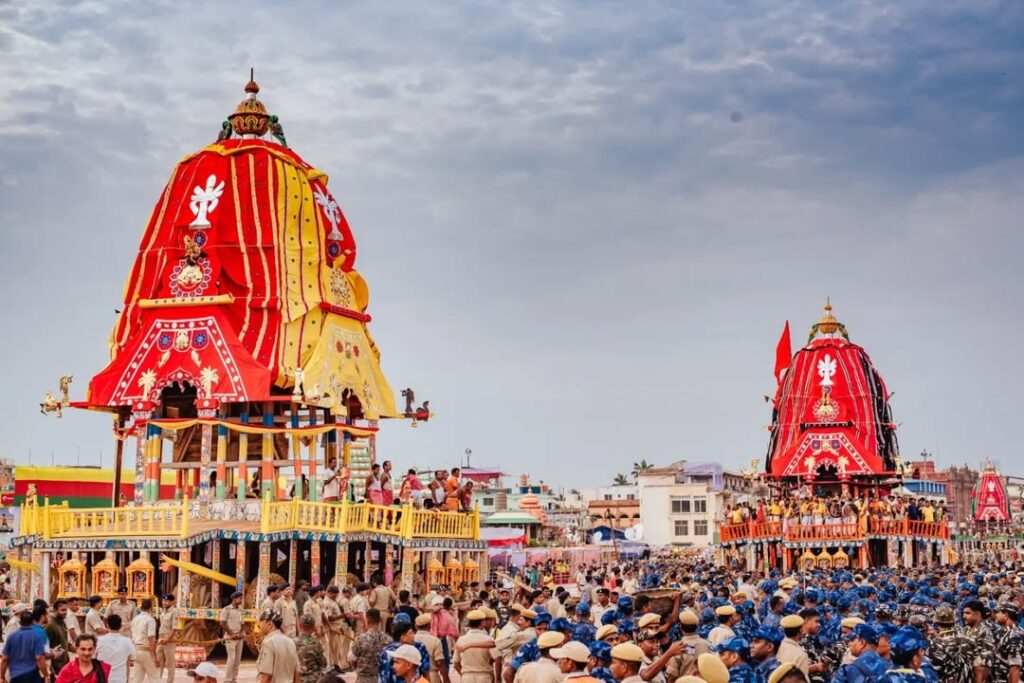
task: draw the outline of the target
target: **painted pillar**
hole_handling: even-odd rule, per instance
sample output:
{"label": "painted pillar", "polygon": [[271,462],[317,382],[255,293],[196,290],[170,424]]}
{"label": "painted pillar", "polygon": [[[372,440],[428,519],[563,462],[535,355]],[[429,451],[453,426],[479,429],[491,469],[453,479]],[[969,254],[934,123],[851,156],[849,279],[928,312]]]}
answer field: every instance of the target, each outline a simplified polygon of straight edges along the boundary
{"label": "painted pillar", "polygon": [[364,555],[363,578],[364,581],[368,582],[373,573],[372,564],[372,541],[366,541],[364,545]]}
{"label": "painted pillar", "polygon": [[335,580],[335,585],[342,586],[345,582],[348,571],[348,542],[340,538],[336,545]]}
{"label": "painted pillar", "polygon": [[160,463],[162,459],[163,440],[162,435],[162,429],[154,425],[150,424],[148,427],[149,434],[147,440],[147,444],[149,448],[149,470],[148,483],[149,483],[146,499],[151,502],[159,499],[160,477]]}
{"label": "painted pillar", "polygon": [[42,552],[39,563],[40,568],[41,582],[40,592],[33,592],[33,596],[43,597],[48,603],[53,599],[50,593],[51,579],[51,564],[52,558],[50,552]]}
{"label": "painted pillar", "polygon": [[[374,431],[368,436],[368,449],[371,466],[377,462],[376,432]],[[368,423],[371,428],[376,428],[378,425],[378,420],[369,420]]]}
{"label": "painted pillar", "polygon": [[259,541],[259,559],[255,602],[254,607],[258,607],[266,592],[269,581],[271,553],[271,543],[268,541]]}
{"label": "painted pillar", "polygon": [[913,566],[913,543],[910,539],[903,541],[903,566],[908,568]]}
{"label": "painted pillar", "polygon": [[310,543],[310,567],[311,585],[321,585],[321,549],[319,540],[313,539]]}
{"label": "painted pillar", "polygon": [[[311,435],[308,447],[308,462],[309,471],[308,475],[309,483],[309,500],[314,501],[320,501],[319,484],[317,476],[318,438]],[[312,427],[317,424],[317,414],[315,406],[308,406],[308,424]]]}
{"label": "painted pillar", "polygon": [[136,455],[136,469],[133,500],[136,505],[140,505],[144,502],[148,429],[147,421],[151,418],[153,404],[147,400],[133,404],[133,417],[135,421]]}
{"label": "painted pillar", "polygon": [[[240,539],[236,541],[235,550],[235,570],[236,590],[240,591],[244,591],[246,564],[246,541]],[[257,594],[256,599],[256,606],[261,598]]]}
{"label": "painted pillar", "polygon": [[[217,572],[221,572],[221,548],[222,544],[220,539],[216,538],[210,541],[213,544],[211,558],[212,569]],[[219,607],[221,603],[221,588],[222,584],[218,581],[211,581],[211,585],[212,603],[214,607]]]}
{"label": "painted pillar", "polygon": [[414,577],[416,573],[416,567],[417,551],[403,547],[402,552],[401,575],[400,588],[412,592],[414,584]]}
{"label": "painted pillar", "polygon": [[181,500],[183,496],[184,483],[185,473],[185,469],[177,469],[175,472],[175,481],[174,500]]}
{"label": "painted pillar", "polygon": [[[227,493],[227,456],[228,434],[226,426],[218,424],[217,429],[216,464],[216,483],[215,498],[218,500],[225,500]],[[221,409],[220,413],[222,418],[226,416],[225,409]]]}
{"label": "painted pillar", "polygon": [[294,586],[297,579],[297,569],[298,547],[297,541],[294,538],[289,541],[288,566],[288,583]]}
{"label": "painted pillar", "polygon": [[394,571],[394,558],[393,551],[394,547],[389,543],[385,543],[383,552],[384,554],[383,563],[383,579],[384,583],[390,585],[393,579]]}
{"label": "painted pillar", "polygon": [[[180,610],[184,610],[190,608],[190,586],[191,576],[189,572],[178,570],[178,574],[179,578],[177,590],[177,605]],[[190,552],[188,549],[179,551],[179,561],[184,562],[190,561]]]}
{"label": "painted pillar", "polygon": [[[273,459],[274,452],[273,443],[273,434],[269,430],[262,435],[261,498],[265,499],[269,495],[271,500],[277,500],[277,490]],[[273,413],[274,409],[273,402],[263,402],[262,426],[269,428],[273,428]]]}
{"label": "painted pillar", "polygon": [[[245,500],[248,483],[248,472],[247,468],[248,450],[248,435],[240,430],[239,434],[238,465],[236,487],[236,496],[238,500]],[[249,421],[248,405],[247,404],[240,414],[239,420],[242,425],[247,425]]]}
{"label": "painted pillar", "polygon": [[[206,506],[210,499],[210,488],[209,484],[211,464],[213,428],[213,424],[203,424],[201,428],[201,440],[198,497],[201,506]],[[197,412],[199,419],[214,419],[217,415],[217,409],[220,402],[216,399],[204,399],[198,402]]]}
{"label": "painted pillar", "polygon": [[[294,480],[293,486],[295,492],[294,497],[301,497],[299,494],[302,471],[301,460],[301,440],[297,431],[290,434],[290,443],[292,451],[293,460]],[[290,404],[290,426],[294,429],[299,428],[299,409],[298,404],[294,402]]]}

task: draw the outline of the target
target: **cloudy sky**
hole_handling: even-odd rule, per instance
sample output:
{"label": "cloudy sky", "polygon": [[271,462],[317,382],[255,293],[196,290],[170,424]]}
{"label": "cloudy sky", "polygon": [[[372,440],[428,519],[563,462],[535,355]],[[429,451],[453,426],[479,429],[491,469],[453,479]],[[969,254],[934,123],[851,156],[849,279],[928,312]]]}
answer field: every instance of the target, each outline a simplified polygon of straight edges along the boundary
{"label": "cloudy sky", "polygon": [[636,461],[715,460],[738,469],[764,453],[775,344],[787,318],[799,341],[827,298],[891,385],[904,456],[931,449],[941,465],[997,458],[1010,470],[1019,451],[1024,233],[1024,5],[1010,1],[801,2],[365,2],[300,4],[149,2],[59,4],[35,1],[0,3],[0,102],[0,274],[6,301],[2,336],[4,456],[22,463],[112,463],[109,419],[99,414],[39,415],[37,403],[63,372],[74,373],[76,395],[105,363],[107,335],[145,222],[176,160],[212,141],[255,65],[263,102],[283,120],[292,147],[329,176],[359,243],[359,268],[371,284],[373,330],[394,387],[411,386],[437,410],[437,420],[418,429],[388,424],[379,446],[399,465],[453,465],[471,447],[473,462],[571,487],[603,484]]}

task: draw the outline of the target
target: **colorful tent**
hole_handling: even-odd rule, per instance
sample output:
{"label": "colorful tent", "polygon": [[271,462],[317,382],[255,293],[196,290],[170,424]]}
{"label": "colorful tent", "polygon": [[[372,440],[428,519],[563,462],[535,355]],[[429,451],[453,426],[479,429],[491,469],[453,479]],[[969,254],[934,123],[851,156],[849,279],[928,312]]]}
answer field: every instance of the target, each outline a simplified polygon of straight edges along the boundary
{"label": "colorful tent", "polygon": [[[58,504],[67,501],[72,508],[111,507],[114,470],[89,467],[52,467],[16,466],[15,471],[14,505],[21,505],[31,487],[35,487],[40,506],[48,496],[50,504]],[[173,499],[175,491],[175,472],[164,471],[161,478],[160,499]],[[135,471],[124,471],[122,475],[121,491],[130,501],[134,495]]]}

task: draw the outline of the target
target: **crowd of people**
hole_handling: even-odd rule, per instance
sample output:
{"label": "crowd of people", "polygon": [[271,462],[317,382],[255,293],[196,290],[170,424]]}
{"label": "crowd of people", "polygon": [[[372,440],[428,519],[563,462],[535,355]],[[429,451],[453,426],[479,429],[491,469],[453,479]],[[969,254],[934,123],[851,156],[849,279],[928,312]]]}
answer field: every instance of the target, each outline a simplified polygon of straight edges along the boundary
{"label": "crowd of people", "polygon": [[[1024,572],[1015,568],[959,565],[924,569],[822,570],[788,574],[728,569],[703,560],[664,554],[621,565],[578,567],[565,585],[549,585],[550,573],[532,568],[488,582],[434,587],[421,596],[374,581],[348,586],[270,586],[258,605],[261,641],[256,666],[261,683],[339,683],[346,674],[357,683],[562,683],[809,683],[1019,683],[1024,651],[1024,631],[1020,628]],[[122,596],[105,606],[96,598],[84,609],[74,601],[13,606],[5,634],[0,672],[14,683],[116,683],[173,680],[178,617],[172,596],[165,595],[158,615],[147,600],[136,605]],[[208,661],[188,673],[204,683],[235,683],[243,648],[242,593],[234,593],[220,618],[228,659],[224,670]]]}
{"label": "crowd of people", "polygon": [[813,526],[847,524],[863,524],[869,519],[879,521],[909,520],[931,523],[942,522],[948,518],[948,509],[944,503],[937,503],[925,498],[895,495],[858,497],[848,494],[831,494],[827,495],[787,495],[726,506],[722,520],[724,524],[734,524],[780,522],[787,525]]}

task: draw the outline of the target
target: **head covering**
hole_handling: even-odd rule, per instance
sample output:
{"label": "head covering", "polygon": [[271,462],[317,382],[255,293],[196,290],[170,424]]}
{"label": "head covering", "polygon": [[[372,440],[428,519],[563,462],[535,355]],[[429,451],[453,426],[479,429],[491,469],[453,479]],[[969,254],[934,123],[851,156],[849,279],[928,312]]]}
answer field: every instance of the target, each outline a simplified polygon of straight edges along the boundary
{"label": "head covering", "polygon": [[729,679],[729,674],[728,669],[717,654],[713,653],[703,653],[698,658],[697,662],[700,675],[707,683],[728,683]]}
{"label": "head covering", "polygon": [[537,638],[537,647],[542,650],[558,647],[563,643],[564,639],[563,635],[559,632],[555,631],[546,631]]}
{"label": "head covering", "polygon": [[537,618],[538,614],[534,611],[529,609],[522,609],[518,611],[522,617],[532,620]]}
{"label": "head covering", "polygon": [[891,638],[890,643],[890,650],[896,655],[906,655],[922,649],[926,648],[927,644],[918,630],[910,626],[899,629]]}
{"label": "head covering", "polygon": [[872,644],[877,644],[879,639],[879,635],[875,628],[867,624],[863,623],[857,625],[849,636],[847,636],[847,639],[860,639]]}
{"label": "head covering", "polygon": [[632,643],[621,643],[612,648],[611,653],[611,658],[629,662],[642,663],[645,658],[643,651],[636,645]]}
{"label": "head covering", "polygon": [[686,609],[681,611],[678,618],[681,624],[686,625],[696,625],[700,622],[698,616],[692,609]]}
{"label": "head covering", "polygon": [[713,647],[712,650],[715,652],[733,652],[740,655],[742,659],[747,660],[750,656],[749,643],[743,638],[738,636],[734,636]]}
{"label": "head covering", "polygon": [[552,620],[549,627],[551,630],[560,631],[572,630],[572,625],[565,617],[559,617]]}
{"label": "head covering", "polygon": [[427,614],[421,614],[416,617],[415,624],[418,627],[424,626],[428,626],[432,623],[432,619],[431,615]]}
{"label": "head covering", "polygon": [[393,623],[397,624],[402,623],[408,624],[412,624],[412,619],[409,614],[403,612],[399,612],[394,615],[393,619]]}
{"label": "head covering", "polygon": [[659,623],[661,619],[660,615],[656,613],[644,614],[637,622],[637,628],[644,629],[652,625]]}
{"label": "head covering", "polygon": [[230,595],[231,599],[242,598],[244,597],[244,593],[241,591],[235,591]]}
{"label": "head covering", "polygon": [[848,617],[841,620],[841,627],[853,630],[857,625],[866,623],[865,621],[859,617]]}
{"label": "head covering", "polygon": [[618,635],[618,628],[613,624],[606,624],[597,629],[595,636],[596,641],[601,641],[605,638],[611,635]]}
{"label": "head covering", "polygon": [[484,612],[478,609],[467,612],[466,619],[470,621],[483,621],[486,617]]}
{"label": "head covering", "polygon": [[791,671],[797,667],[794,662],[786,662],[779,665],[769,676],[766,683],[778,683]]}
{"label": "head covering", "polygon": [[778,646],[785,638],[784,634],[779,628],[771,626],[762,625],[751,633],[751,640],[765,640],[773,643]]}
{"label": "head covering", "polygon": [[589,649],[590,654],[597,659],[605,662],[610,661],[612,647],[610,644],[600,641],[596,641],[590,644]]}
{"label": "head covering", "polygon": [[720,617],[725,616],[731,616],[736,613],[736,609],[731,605],[724,605],[715,609],[715,614]]}
{"label": "head covering", "polygon": [[215,664],[205,661],[198,664],[195,668],[187,670],[187,675],[194,678],[196,677],[213,678],[221,678],[221,673],[218,667]]}
{"label": "head covering", "polygon": [[559,647],[553,648],[550,653],[551,657],[558,659],[568,659],[578,663],[585,663],[589,660],[590,652],[586,645],[577,641],[570,641]]}
{"label": "head covering", "polygon": [[781,619],[780,624],[783,629],[799,628],[803,625],[804,619],[798,615],[794,614],[791,614]]}
{"label": "head covering", "polygon": [[589,603],[584,601],[582,601],[576,605],[575,611],[577,615],[585,616],[589,616],[591,613],[591,609]]}
{"label": "head covering", "polygon": [[404,644],[399,646],[390,652],[391,659],[400,659],[408,662],[418,667],[422,662],[422,658],[418,649],[412,645]]}

